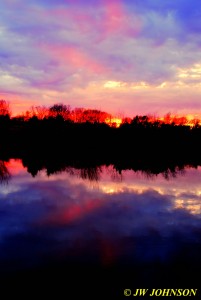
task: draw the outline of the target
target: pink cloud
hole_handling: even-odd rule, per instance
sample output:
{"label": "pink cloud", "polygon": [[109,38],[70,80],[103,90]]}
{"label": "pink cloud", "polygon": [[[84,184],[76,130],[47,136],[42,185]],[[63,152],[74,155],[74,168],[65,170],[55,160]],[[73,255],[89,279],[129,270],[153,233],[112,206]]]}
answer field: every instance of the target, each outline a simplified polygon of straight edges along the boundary
{"label": "pink cloud", "polygon": [[76,73],[76,69],[84,69],[88,72],[101,74],[107,71],[107,67],[97,61],[91,57],[86,52],[82,51],[75,46],[70,45],[68,46],[58,46],[51,45],[47,46],[43,46],[47,52],[54,60],[59,62],[61,65],[65,65],[68,68],[72,68]]}
{"label": "pink cloud", "polygon": [[131,20],[131,15],[129,15],[128,11],[126,11],[125,5],[122,0],[111,0],[113,1],[102,0],[103,7],[105,11],[103,26],[105,26],[105,30],[108,35],[113,34],[119,32],[125,35],[132,35],[133,37],[139,34],[140,31],[142,26],[142,23],[139,17],[139,16],[132,14],[132,18]]}
{"label": "pink cloud", "polygon": [[104,9],[105,9],[105,18],[104,23],[106,27],[107,32],[110,33],[121,29],[124,24],[125,14],[123,6],[121,0],[112,1],[102,0]]}
{"label": "pink cloud", "polygon": [[76,203],[69,203],[68,207],[67,207],[61,211],[60,210],[50,214],[44,220],[40,221],[40,225],[47,224],[52,224],[50,225],[56,224],[60,224],[62,225],[71,223],[83,218],[87,215],[99,209],[103,204],[99,199],[91,199],[89,200],[83,201],[81,205]]}
{"label": "pink cloud", "polygon": [[96,6],[96,10],[93,5],[89,6],[83,7],[76,6],[76,10],[74,0],[68,8],[57,8],[53,10],[49,10],[44,12],[46,18],[53,18],[57,23],[61,23],[63,28],[63,26],[67,25],[67,28],[75,29],[79,31],[83,35],[89,34],[89,36],[94,38],[95,41],[100,42],[111,35],[120,33],[124,35],[128,35],[133,37],[138,35],[141,30],[142,26],[142,21],[139,15],[132,13],[132,16],[126,9],[125,3],[121,0],[115,0],[110,1],[106,0],[101,0]]}

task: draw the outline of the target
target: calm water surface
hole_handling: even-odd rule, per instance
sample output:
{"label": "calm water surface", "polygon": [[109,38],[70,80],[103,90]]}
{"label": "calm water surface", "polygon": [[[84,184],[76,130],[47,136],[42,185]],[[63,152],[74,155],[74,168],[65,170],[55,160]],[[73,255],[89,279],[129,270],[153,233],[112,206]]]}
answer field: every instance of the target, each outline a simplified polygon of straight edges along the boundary
{"label": "calm water surface", "polygon": [[[96,277],[103,289],[106,284],[119,296],[123,288],[146,288],[149,284],[153,289],[162,286],[173,288],[187,287],[199,288],[200,284],[196,272],[201,266],[201,168],[196,169],[190,168],[166,179],[163,175],[152,176],[127,170],[120,174],[115,171],[112,166],[98,168],[94,174],[90,175],[84,170],[69,169],[64,172],[47,176],[45,170],[41,171],[33,178],[22,165],[19,160],[10,160],[6,165],[11,177],[0,185],[0,213],[1,217],[0,238],[0,272],[2,277],[17,276],[21,274],[33,274],[39,270],[49,270],[45,274],[55,269],[59,272],[65,270],[67,275],[72,278],[72,269],[77,268],[79,275],[75,279],[78,284],[86,280],[87,274],[91,271],[91,279],[99,274],[101,278]],[[65,284],[72,284],[66,277]],[[114,283],[114,273],[118,275]],[[98,270],[104,270],[101,274]],[[89,181],[90,176],[94,179]]]}

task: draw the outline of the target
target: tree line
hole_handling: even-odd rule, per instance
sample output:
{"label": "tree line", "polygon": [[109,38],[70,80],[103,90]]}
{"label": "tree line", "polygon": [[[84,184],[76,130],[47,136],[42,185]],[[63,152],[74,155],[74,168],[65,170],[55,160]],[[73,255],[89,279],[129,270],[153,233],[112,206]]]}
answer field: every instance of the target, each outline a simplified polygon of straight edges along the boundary
{"label": "tree line", "polygon": [[166,123],[159,120],[152,120],[147,116],[136,116],[130,120],[123,120],[119,127],[111,125],[105,122],[101,122],[94,119],[78,121],[74,121],[62,115],[63,109],[60,104],[56,104],[48,109],[52,114],[40,118],[35,115],[28,118],[16,117],[11,116],[7,102],[1,102],[0,109],[0,160],[5,161],[11,158],[15,158],[22,159],[23,164],[34,177],[40,169],[46,169],[48,174],[64,170],[68,168],[83,169],[89,169],[92,175],[95,168],[104,165],[113,165],[116,171],[121,174],[121,170],[131,169],[135,171],[142,171],[148,174],[173,174],[177,171],[181,170],[190,165],[196,167],[201,165],[201,127],[198,122],[191,126],[172,122]]}
{"label": "tree line", "polygon": [[159,126],[163,124],[180,125],[189,125],[192,127],[200,125],[200,120],[197,118],[193,118],[192,117],[190,121],[186,116],[182,116],[172,115],[168,113],[162,118],[151,116],[142,116],[136,115],[133,119],[128,117],[114,117],[110,114],[101,110],[93,109],[77,108],[71,109],[70,105],[66,105],[61,103],[56,103],[49,107],[44,106],[31,106],[30,110],[29,110],[14,117],[12,116],[10,107],[8,102],[4,100],[0,100],[0,117],[5,119],[7,118],[15,120],[15,122],[24,122],[28,121],[33,118],[38,120],[53,119],[59,119],[67,122],[76,123],[83,123],[87,122],[92,123],[105,123],[113,127],[118,127],[122,124],[129,124],[133,123],[138,124]]}

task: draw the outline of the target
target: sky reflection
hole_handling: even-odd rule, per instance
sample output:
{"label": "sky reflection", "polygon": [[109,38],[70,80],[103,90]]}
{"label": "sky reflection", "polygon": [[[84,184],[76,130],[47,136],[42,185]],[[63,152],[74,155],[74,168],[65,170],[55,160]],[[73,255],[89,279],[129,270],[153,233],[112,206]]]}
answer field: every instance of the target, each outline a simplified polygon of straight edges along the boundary
{"label": "sky reflection", "polygon": [[[180,253],[186,253],[182,259],[198,258],[198,249],[201,243],[200,235],[201,219],[200,169],[196,170],[191,169],[186,171],[186,175],[175,178],[168,181],[161,176],[151,180],[128,171],[123,174],[123,180],[114,182],[110,175],[110,171],[104,170],[101,181],[94,185],[77,177],[64,173],[47,177],[42,170],[34,179],[22,167],[19,162],[12,161],[9,171],[14,171],[10,183],[1,187],[0,196],[0,210],[1,218],[0,241],[1,249],[0,256],[1,272],[15,268],[29,267],[42,264],[50,259],[59,260],[79,260],[87,262],[94,261],[103,265],[111,265],[127,261],[134,264],[140,261],[144,263],[157,262],[166,263],[176,257],[182,257]],[[182,252],[190,247],[191,251]]]}

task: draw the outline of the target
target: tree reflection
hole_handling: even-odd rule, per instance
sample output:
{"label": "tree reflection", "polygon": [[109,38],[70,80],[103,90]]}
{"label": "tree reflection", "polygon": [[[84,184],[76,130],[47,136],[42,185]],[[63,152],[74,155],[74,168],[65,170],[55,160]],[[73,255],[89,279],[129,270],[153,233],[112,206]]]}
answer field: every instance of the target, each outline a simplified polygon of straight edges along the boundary
{"label": "tree reflection", "polygon": [[104,168],[112,180],[112,181],[121,182],[123,179],[123,171],[131,170],[135,173],[139,173],[147,179],[154,179],[160,174],[167,180],[174,178],[178,175],[184,175],[187,168],[192,167],[196,168],[198,165],[186,165],[166,164],[166,162],[162,162],[158,163],[146,161],[137,161],[125,164],[125,162],[120,162],[112,163],[107,165],[102,163],[102,165],[97,159],[97,165],[94,160],[92,165],[88,160],[76,160],[71,157],[66,158],[65,156],[54,160],[50,157],[46,156],[48,157],[38,158],[26,157],[26,159],[22,160],[23,165],[32,176],[35,177],[39,171],[44,170],[46,171],[47,176],[60,173],[65,172],[72,176],[76,176],[84,180],[95,181],[99,181]]}
{"label": "tree reflection", "polygon": [[7,168],[5,161],[0,160],[0,182],[1,184],[5,183],[9,183],[8,182],[11,176]]}
{"label": "tree reflection", "polygon": [[[110,177],[113,182],[119,182],[123,181],[123,172],[128,170],[132,171],[137,174],[138,173],[145,177],[147,179],[153,180],[160,174],[167,180],[174,178],[178,175],[184,175],[187,168],[192,167],[196,168],[197,165],[163,165],[161,162],[160,166],[156,164],[142,161],[141,162],[137,161],[131,163],[126,164],[122,162],[107,164],[95,164],[95,161],[92,163],[86,160],[76,160],[71,157],[67,159],[65,156],[56,158],[54,160],[50,157],[46,156],[47,157],[36,157],[32,156],[27,156],[22,160],[22,164],[33,177],[37,176],[38,172],[44,170],[48,176],[65,172],[72,176],[75,176],[79,178],[93,182],[97,182],[101,180],[101,176],[104,169]],[[11,175],[8,169],[4,160],[0,160],[0,183],[8,183]]]}
{"label": "tree reflection", "polygon": [[90,167],[92,168],[88,168],[82,169],[80,171],[80,177],[83,179],[87,179],[91,181],[96,181],[100,180],[101,167]]}
{"label": "tree reflection", "polygon": [[109,167],[111,166],[107,167],[107,172],[110,176],[112,180],[113,181],[118,182],[122,182],[123,178],[123,176],[122,172],[118,170],[113,166]]}
{"label": "tree reflection", "polygon": [[77,169],[70,167],[65,168],[65,171],[72,176],[76,176],[84,180],[95,181],[99,181],[101,177],[102,169],[102,167],[100,166],[97,166],[93,167],[89,167],[85,168]]}

